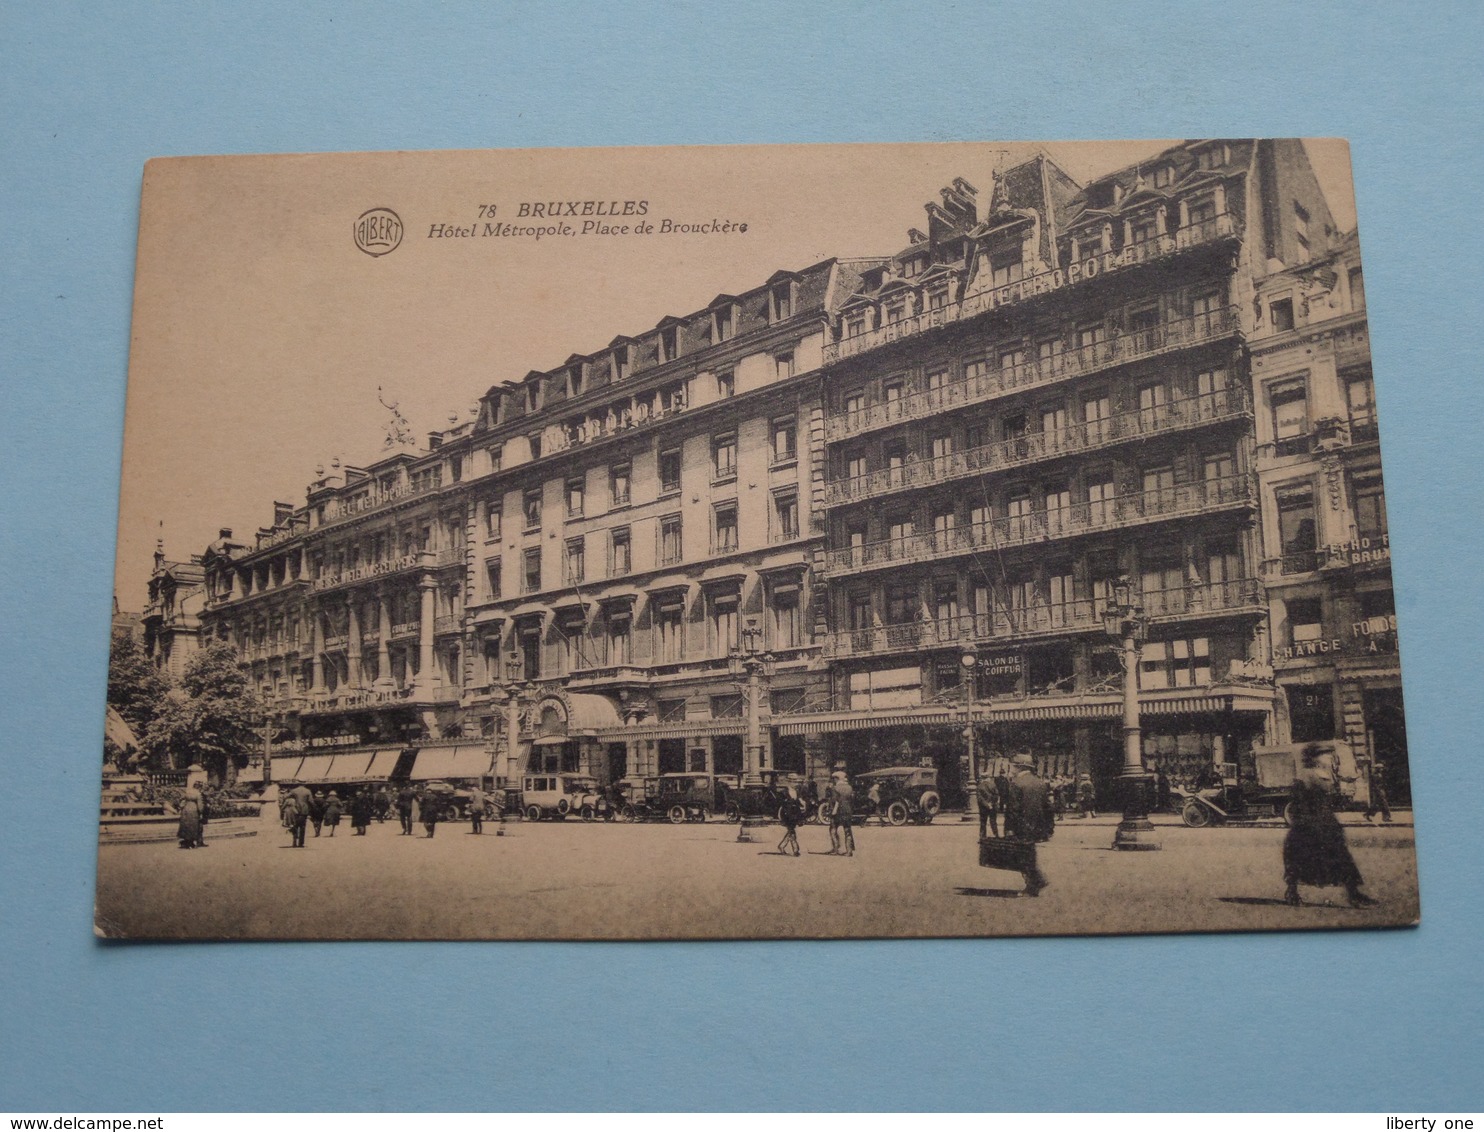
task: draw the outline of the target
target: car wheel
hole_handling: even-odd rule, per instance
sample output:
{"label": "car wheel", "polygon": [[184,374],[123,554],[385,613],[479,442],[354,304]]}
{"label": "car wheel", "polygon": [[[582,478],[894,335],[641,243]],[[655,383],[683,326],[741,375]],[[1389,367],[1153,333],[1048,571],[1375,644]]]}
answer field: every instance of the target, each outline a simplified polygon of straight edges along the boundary
{"label": "car wheel", "polygon": [[564,797],[557,802],[556,810],[559,815],[565,816],[571,810],[571,803],[568,798]]}
{"label": "car wheel", "polygon": [[585,822],[591,822],[595,821],[597,816],[595,808],[590,805],[584,805],[580,811],[580,817]]}
{"label": "car wheel", "polygon": [[907,823],[909,816],[908,808],[905,802],[901,800],[894,800],[886,807],[885,816],[888,823],[894,826],[901,826]]}
{"label": "car wheel", "polygon": [[1182,820],[1187,827],[1200,828],[1210,825],[1212,814],[1207,808],[1194,800],[1186,801],[1181,813]]}
{"label": "car wheel", "polygon": [[1284,807],[1282,814],[1286,827],[1292,828],[1295,821],[1295,807],[1293,802],[1289,801]]}
{"label": "car wheel", "polygon": [[676,804],[670,807],[667,812],[668,820],[673,824],[683,824],[687,819],[688,815],[686,809],[683,805]]}
{"label": "car wheel", "polygon": [[734,824],[740,822],[742,816],[739,806],[735,803],[728,803],[725,810],[725,820],[729,823]]}
{"label": "car wheel", "polygon": [[930,824],[941,810],[942,806],[941,796],[936,792],[930,790],[924,792],[919,799],[919,806],[921,814],[921,820],[923,824]]}
{"label": "car wheel", "polygon": [[540,821],[542,816],[542,812],[539,806],[531,805],[526,808],[525,813],[526,820],[534,822]]}
{"label": "car wheel", "polygon": [[817,808],[816,815],[818,822],[826,825],[830,824],[831,816],[829,802],[821,802]]}

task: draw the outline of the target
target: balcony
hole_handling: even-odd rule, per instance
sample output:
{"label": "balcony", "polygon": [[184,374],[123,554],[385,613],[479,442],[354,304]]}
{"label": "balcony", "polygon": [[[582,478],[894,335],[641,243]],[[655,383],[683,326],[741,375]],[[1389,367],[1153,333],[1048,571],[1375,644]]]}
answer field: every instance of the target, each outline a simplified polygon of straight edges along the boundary
{"label": "balcony", "polygon": [[1088,375],[1115,366],[1158,357],[1163,354],[1216,342],[1236,334],[1240,329],[1237,307],[1229,307],[1172,321],[1158,327],[1130,332],[1094,344],[1062,351],[1047,358],[999,369],[858,410],[833,414],[825,420],[826,442],[833,442],[1016,393]]}
{"label": "balcony", "polygon": [[436,569],[464,563],[465,553],[463,547],[453,547],[435,551],[415,552],[332,573],[323,574],[310,583],[311,591],[317,593],[333,589],[388,577],[420,569]]}
{"label": "balcony", "polygon": [[[1173,236],[1158,236],[1132,244],[1117,253],[1110,253],[1073,265],[1065,270],[1058,268],[1044,270],[1003,286],[981,291],[958,301],[825,345],[823,363],[827,366],[907,338],[974,317],[991,310],[1025,301],[1123,268],[1172,256],[1176,253],[1240,235],[1240,224],[1232,214],[1223,214],[1182,228]],[[1086,270],[1089,263],[1097,264],[1091,274]]]}
{"label": "balcony", "polygon": [[1029,464],[1058,457],[1090,452],[1131,440],[1142,440],[1199,426],[1251,418],[1251,408],[1243,389],[1233,388],[1046,432],[1029,434],[988,445],[925,460],[911,461],[898,468],[881,469],[863,476],[829,482],[826,486],[825,506],[837,506]]}
{"label": "balcony", "polygon": [[440,635],[455,633],[459,632],[461,628],[461,618],[453,615],[445,615],[434,618],[434,633]]}
{"label": "balcony", "polygon": [[[833,633],[827,638],[826,656],[835,659],[920,651],[937,647],[960,647],[966,644],[1000,644],[1081,632],[1104,632],[1100,604],[1089,598],[1070,602],[1040,603],[1021,609],[1001,607],[991,612]],[[1152,620],[1261,610],[1261,589],[1256,579],[1242,579],[1142,594],[1146,614]]]}
{"label": "balcony", "polygon": [[624,663],[576,669],[569,676],[568,687],[574,690],[608,688],[623,686],[643,687],[650,682],[650,671],[647,666],[631,663]]}
{"label": "balcony", "polygon": [[825,572],[835,577],[902,564],[931,561],[978,551],[1005,549],[1183,517],[1256,506],[1256,494],[1251,476],[1236,475],[1129,494],[1105,501],[1087,502],[1026,515],[1003,517],[952,530],[910,535],[827,552]]}

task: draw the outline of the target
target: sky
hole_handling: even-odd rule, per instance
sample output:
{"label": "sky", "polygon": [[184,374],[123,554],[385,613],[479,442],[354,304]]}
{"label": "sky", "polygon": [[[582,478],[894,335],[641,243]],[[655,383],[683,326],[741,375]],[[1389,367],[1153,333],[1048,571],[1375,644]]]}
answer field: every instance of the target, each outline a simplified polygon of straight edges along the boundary
{"label": "sky", "polygon": [[[702,310],[715,295],[754,288],[779,269],[798,269],[827,258],[890,254],[905,245],[908,227],[926,228],[923,204],[957,176],[978,187],[983,211],[996,168],[1043,149],[1080,183],[1139,161],[1173,143],[1147,141],[471,151],[166,159],[148,164],[144,180],[127,403],[115,586],[121,609],[142,608],[157,538],[171,560],[200,553],[224,525],[243,541],[272,520],[273,500],[302,504],[307,483],[334,459],[361,467],[381,454],[388,413],[379,398],[398,404],[419,437],[467,416],[486,389],[651,328],[664,316]],[[531,238],[429,237],[434,224],[453,230],[481,224],[480,206],[495,206],[496,223],[543,224],[520,216],[521,204],[554,201],[643,201],[656,232]],[[1305,144],[1341,229],[1356,225],[1345,143],[1312,139]],[[402,245],[380,257],[364,255],[350,238],[355,219],[372,207],[392,207],[405,224]],[[657,230],[666,218],[679,223],[744,222],[746,233],[663,235]]]}

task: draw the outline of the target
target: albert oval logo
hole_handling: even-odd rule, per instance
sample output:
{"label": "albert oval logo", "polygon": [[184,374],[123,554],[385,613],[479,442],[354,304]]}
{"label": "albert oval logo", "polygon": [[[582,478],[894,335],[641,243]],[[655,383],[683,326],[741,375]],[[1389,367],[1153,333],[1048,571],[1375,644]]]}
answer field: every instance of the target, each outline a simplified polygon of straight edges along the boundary
{"label": "albert oval logo", "polygon": [[355,244],[364,253],[374,257],[382,256],[396,249],[402,240],[403,226],[397,214],[389,208],[377,207],[366,211],[355,222],[353,232]]}

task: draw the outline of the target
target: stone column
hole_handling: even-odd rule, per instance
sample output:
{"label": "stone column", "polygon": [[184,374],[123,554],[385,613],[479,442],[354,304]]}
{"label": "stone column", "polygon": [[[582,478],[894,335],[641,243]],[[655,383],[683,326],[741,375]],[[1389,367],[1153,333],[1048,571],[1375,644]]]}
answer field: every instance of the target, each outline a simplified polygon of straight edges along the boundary
{"label": "stone column", "polygon": [[388,597],[384,590],[377,593],[379,632],[377,649],[378,667],[378,675],[377,684],[389,687],[393,686],[390,652],[390,640],[392,632],[392,624]]}
{"label": "stone column", "polygon": [[436,582],[431,576],[425,575],[420,581],[419,667],[415,684],[419,692],[430,693],[436,682],[434,655],[435,600]]}
{"label": "stone column", "polygon": [[348,619],[347,628],[347,687],[358,689],[363,686],[362,669],[362,646],[360,620],[357,600],[352,595],[347,598]]}
{"label": "stone column", "polygon": [[318,607],[310,606],[307,614],[311,621],[312,637],[311,645],[312,649],[311,658],[312,671],[311,688],[312,693],[321,693],[325,690],[324,669],[324,634],[323,619]]}

